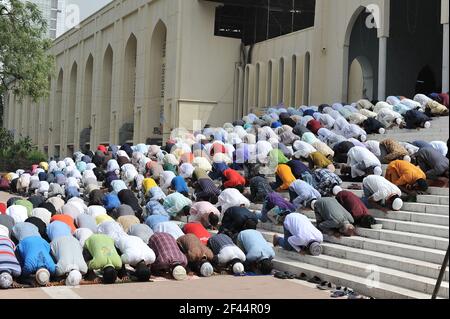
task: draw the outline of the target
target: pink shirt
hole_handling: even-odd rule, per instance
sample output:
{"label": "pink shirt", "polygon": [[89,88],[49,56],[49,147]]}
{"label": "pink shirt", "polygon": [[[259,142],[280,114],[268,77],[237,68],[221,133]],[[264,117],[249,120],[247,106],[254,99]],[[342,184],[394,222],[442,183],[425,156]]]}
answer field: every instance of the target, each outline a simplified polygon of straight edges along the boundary
{"label": "pink shirt", "polygon": [[190,221],[199,221],[203,224],[202,225],[206,227],[209,226],[209,215],[211,212],[213,213],[220,218],[220,213],[218,209],[213,205],[209,202],[205,201],[200,201],[202,202],[197,202],[192,205],[190,211]]}

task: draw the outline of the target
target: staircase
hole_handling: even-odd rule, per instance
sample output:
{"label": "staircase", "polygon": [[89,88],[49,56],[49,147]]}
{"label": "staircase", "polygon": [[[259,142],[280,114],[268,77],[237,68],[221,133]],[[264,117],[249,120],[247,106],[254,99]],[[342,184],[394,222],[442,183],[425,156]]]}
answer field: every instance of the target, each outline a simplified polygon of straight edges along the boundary
{"label": "staircase", "polygon": [[[373,215],[383,226],[382,230],[367,229],[357,228],[358,236],[337,238],[324,235],[323,254],[317,257],[285,251],[277,246],[274,264],[276,269],[299,274],[303,272],[309,276],[316,276],[336,284],[349,287],[362,294],[376,298],[418,298],[429,299],[433,291],[449,241],[449,221],[448,190],[432,188],[429,195],[419,196],[418,203],[405,203],[404,211],[384,213],[373,211]],[[274,233],[283,236],[283,228],[269,223],[259,224],[259,229],[268,242],[272,242]],[[449,298],[449,272],[447,267],[438,297]],[[312,210],[301,211],[315,224],[315,216]],[[259,210],[261,205],[254,205],[250,208]],[[443,203],[441,204],[428,204],[429,201]],[[349,190],[359,195],[361,191]]]}
{"label": "staircase", "polygon": [[[276,269],[299,274],[303,272],[309,276],[317,276],[324,280],[340,285],[349,287],[362,294],[376,298],[412,298],[427,299],[431,298],[449,242],[449,189],[439,188],[430,188],[427,195],[418,195],[416,203],[405,203],[402,211],[385,213],[375,210],[370,211],[379,223],[383,224],[383,230],[357,228],[358,236],[337,238],[324,235],[323,254],[316,257],[285,251],[277,246],[274,264]],[[438,140],[446,142],[449,137],[448,117],[435,118],[430,129],[415,130],[397,129],[388,130],[386,134],[369,136],[368,139],[382,140],[388,138],[410,142],[417,140],[434,141]],[[284,235],[282,227],[267,223],[259,225],[259,229],[267,240],[272,244],[274,234]],[[447,266],[438,297],[449,298],[449,270]],[[314,212],[309,210],[302,211],[314,224],[315,220]],[[363,190],[349,190],[361,198]],[[343,183],[342,188],[347,190],[350,183]],[[260,210],[260,205],[253,205],[251,209]],[[288,193],[282,194],[288,199]],[[384,171],[387,165],[383,165]]]}

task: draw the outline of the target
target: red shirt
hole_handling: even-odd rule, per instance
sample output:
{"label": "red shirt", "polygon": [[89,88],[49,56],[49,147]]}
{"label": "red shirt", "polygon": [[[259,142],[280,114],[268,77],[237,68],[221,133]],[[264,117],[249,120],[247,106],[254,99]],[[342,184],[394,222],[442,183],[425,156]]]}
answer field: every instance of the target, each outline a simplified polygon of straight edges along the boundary
{"label": "red shirt", "polygon": [[229,188],[242,185],[244,187],[246,183],[246,179],[236,171],[230,168],[228,169],[227,169],[223,172],[223,176],[227,179],[227,181],[223,183],[223,184],[225,188]]}
{"label": "red shirt", "polygon": [[72,233],[75,232],[76,229],[73,218],[72,217],[68,215],[59,214],[53,216],[50,221],[52,222],[55,221],[60,221],[66,223],[71,229]]}
{"label": "red shirt", "polygon": [[342,191],[336,196],[336,200],[348,211],[349,211],[354,218],[359,218],[366,215],[370,215],[369,211],[365,205],[361,200],[361,199],[351,192],[349,191]]}
{"label": "red shirt", "polygon": [[205,246],[211,236],[211,235],[208,231],[201,223],[197,222],[186,223],[183,229],[184,233],[187,234],[192,234],[196,236]]}
{"label": "red shirt", "polygon": [[7,208],[5,204],[5,203],[0,203],[0,214],[6,214],[6,210]]}
{"label": "red shirt", "polygon": [[99,151],[103,152],[105,155],[107,152],[107,148],[103,145],[99,145],[97,149]]}
{"label": "red shirt", "polygon": [[317,135],[318,131],[318,130],[322,128],[322,126],[320,122],[316,120],[311,120],[307,123],[307,127],[313,134]]}

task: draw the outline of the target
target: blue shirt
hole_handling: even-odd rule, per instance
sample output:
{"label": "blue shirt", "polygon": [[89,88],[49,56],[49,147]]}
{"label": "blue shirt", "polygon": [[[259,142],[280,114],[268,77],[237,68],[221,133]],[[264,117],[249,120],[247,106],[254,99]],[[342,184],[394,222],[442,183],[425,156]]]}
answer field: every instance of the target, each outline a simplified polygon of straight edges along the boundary
{"label": "blue shirt", "polygon": [[54,221],[47,226],[47,235],[51,242],[52,241],[57,238],[64,236],[71,236],[71,229],[66,223],[59,221]]}
{"label": "blue shirt", "polygon": [[55,272],[56,266],[50,254],[50,247],[49,243],[39,236],[31,236],[33,237],[28,237],[21,241],[17,247],[19,254],[22,267],[22,275],[29,275],[35,273],[38,269],[43,268],[47,269],[52,276]]}
{"label": "blue shirt", "polygon": [[165,222],[166,222],[170,220],[170,218],[169,216],[159,215],[150,215],[145,221],[145,222],[152,230],[158,223]]}
{"label": "blue shirt", "polygon": [[256,230],[249,229],[240,232],[237,239],[238,245],[246,254],[246,260],[250,262],[258,262],[262,260],[267,259],[271,260],[275,257],[275,253],[272,248],[264,238],[260,232]]}
{"label": "blue shirt", "polygon": [[313,199],[320,199],[321,195],[316,189],[306,182],[301,180],[297,180],[290,185],[290,190],[291,190],[297,194],[297,197],[293,202],[297,209],[298,208],[303,205],[304,206],[306,206],[307,202]]}
{"label": "blue shirt", "polygon": [[122,204],[121,203],[117,195],[113,194],[106,194],[103,198],[103,203],[105,208],[108,212],[113,210],[113,209],[118,207]]}
{"label": "blue shirt", "polygon": [[183,177],[181,176],[177,176],[173,178],[171,182],[171,186],[176,192],[183,193],[189,193],[189,189]]}
{"label": "blue shirt", "polygon": [[146,205],[146,209],[149,216],[152,215],[158,215],[169,216],[164,207],[158,201],[150,200]]}

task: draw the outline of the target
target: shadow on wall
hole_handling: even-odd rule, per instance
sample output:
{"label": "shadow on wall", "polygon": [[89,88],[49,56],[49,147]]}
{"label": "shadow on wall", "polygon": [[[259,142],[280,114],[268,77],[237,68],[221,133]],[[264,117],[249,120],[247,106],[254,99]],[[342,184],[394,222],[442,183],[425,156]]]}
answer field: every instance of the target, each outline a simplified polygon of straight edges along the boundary
{"label": "shadow on wall", "polygon": [[119,145],[123,145],[124,144],[128,141],[132,141],[133,140],[134,130],[134,124],[132,123],[126,123],[120,128],[119,133]]}

